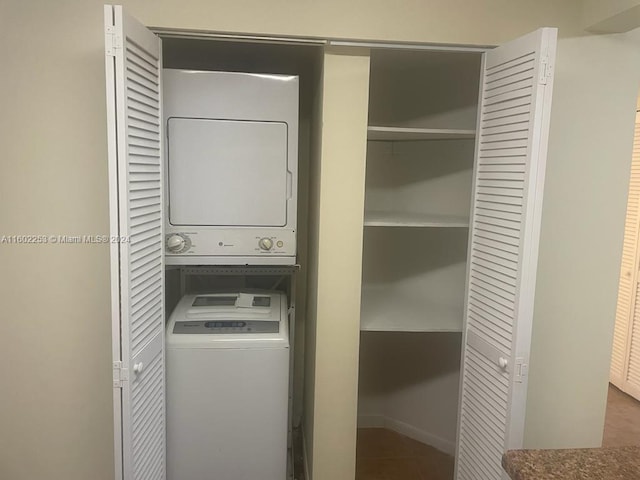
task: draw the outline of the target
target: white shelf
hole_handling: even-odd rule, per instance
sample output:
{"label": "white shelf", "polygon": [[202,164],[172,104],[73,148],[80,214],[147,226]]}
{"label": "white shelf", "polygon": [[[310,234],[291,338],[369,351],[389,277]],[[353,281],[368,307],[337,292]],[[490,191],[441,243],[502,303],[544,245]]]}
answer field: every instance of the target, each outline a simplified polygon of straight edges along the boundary
{"label": "white shelf", "polygon": [[430,129],[422,128],[400,127],[368,126],[368,140],[381,141],[413,141],[438,140],[471,139],[475,138],[475,130],[459,129]]}
{"label": "white shelf", "polygon": [[372,331],[433,332],[462,332],[463,306],[462,300],[459,305],[445,305],[434,302],[411,293],[404,293],[393,287],[369,286],[363,285],[361,301],[361,316],[360,327],[361,331]]}
{"label": "white shelf", "polygon": [[469,219],[463,216],[399,212],[366,211],[364,217],[364,225],[370,227],[418,227],[455,228],[468,228],[469,224]]}

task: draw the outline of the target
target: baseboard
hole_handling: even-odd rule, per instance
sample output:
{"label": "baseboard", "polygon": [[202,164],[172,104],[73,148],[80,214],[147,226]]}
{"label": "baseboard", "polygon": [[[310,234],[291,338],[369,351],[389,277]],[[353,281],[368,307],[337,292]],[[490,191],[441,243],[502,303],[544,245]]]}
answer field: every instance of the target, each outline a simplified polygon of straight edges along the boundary
{"label": "baseboard", "polygon": [[395,431],[415,440],[419,441],[451,455],[455,455],[456,443],[415,427],[407,423],[387,417],[385,417],[385,427]]}
{"label": "baseboard", "polygon": [[311,480],[310,473],[309,465],[308,464],[307,445],[305,433],[304,429],[301,429],[302,440],[303,450],[302,454],[303,456],[303,466],[304,470],[305,480]]}
{"label": "baseboard", "polygon": [[380,428],[385,427],[385,417],[382,415],[358,415],[357,422],[358,427],[365,428],[373,428],[375,427]]}
{"label": "baseboard", "polygon": [[358,427],[369,428],[375,427],[379,428],[384,427],[402,434],[406,436],[442,451],[451,455],[455,455],[455,451],[456,447],[455,442],[445,439],[409,424],[383,415],[358,415]]}

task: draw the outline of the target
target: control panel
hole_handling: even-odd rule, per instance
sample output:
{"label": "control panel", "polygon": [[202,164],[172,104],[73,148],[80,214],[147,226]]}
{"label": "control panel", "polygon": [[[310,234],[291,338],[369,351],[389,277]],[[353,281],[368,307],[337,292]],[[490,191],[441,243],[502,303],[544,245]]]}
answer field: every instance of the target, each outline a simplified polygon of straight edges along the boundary
{"label": "control panel", "polygon": [[191,241],[189,237],[185,235],[181,234],[172,234],[167,236],[166,245],[167,250],[172,253],[176,253],[176,254],[185,252],[191,248]]}
{"label": "control panel", "polygon": [[[165,236],[165,252],[168,258],[173,258],[195,256],[225,256],[248,257],[292,257],[292,263],[295,263],[296,247],[296,238],[295,231],[278,229],[258,229],[248,228],[243,230],[213,229],[194,231],[172,231]],[[174,226],[171,230],[177,230]]]}
{"label": "control panel", "polygon": [[214,321],[181,321],[174,324],[173,334],[246,334],[275,333],[279,333],[280,322],[276,321],[258,321],[220,320]]}

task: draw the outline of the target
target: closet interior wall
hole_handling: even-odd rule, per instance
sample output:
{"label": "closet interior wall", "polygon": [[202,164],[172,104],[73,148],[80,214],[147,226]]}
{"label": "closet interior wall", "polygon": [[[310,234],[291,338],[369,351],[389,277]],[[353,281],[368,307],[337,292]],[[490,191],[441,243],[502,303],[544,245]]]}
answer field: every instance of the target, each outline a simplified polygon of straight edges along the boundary
{"label": "closet interior wall", "polygon": [[358,426],[387,427],[452,454],[455,450],[462,326],[464,311],[468,234],[481,58],[481,52],[454,52],[382,49],[371,51],[371,64],[364,228]]}
{"label": "closet interior wall", "polygon": [[[300,424],[302,412],[306,296],[307,288],[307,248],[309,197],[309,167],[311,151],[311,134],[315,130],[313,109],[322,63],[322,47],[310,45],[263,43],[205,38],[186,38],[167,36],[163,38],[163,68],[217,71],[230,71],[269,74],[290,74],[300,76],[299,117],[298,200],[297,237],[297,259],[300,269],[296,276],[296,310],[293,402],[293,421],[295,426]],[[278,277],[239,276],[209,277],[199,276],[189,283],[191,288],[200,292],[217,288],[269,288],[278,283]],[[166,271],[166,310],[168,317],[180,298],[180,274],[178,269]],[[285,282],[277,288],[289,290]]]}

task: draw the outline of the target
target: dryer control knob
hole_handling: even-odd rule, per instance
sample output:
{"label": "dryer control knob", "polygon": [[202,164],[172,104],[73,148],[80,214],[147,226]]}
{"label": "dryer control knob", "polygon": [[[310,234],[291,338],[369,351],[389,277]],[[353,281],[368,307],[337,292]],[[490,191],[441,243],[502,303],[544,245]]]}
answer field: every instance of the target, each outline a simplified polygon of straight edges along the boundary
{"label": "dryer control knob", "polygon": [[186,240],[183,236],[178,234],[175,234],[168,237],[166,243],[167,248],[170,252],[177,253],[182,251],[186,245]]}
{"label": "dryer control knob", "polygon": [[264,237],[259,240],[258,244],[261,249],[266,251],[271,250],[273,246],[273,242],[270,238]]}

